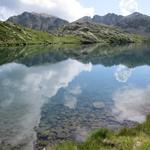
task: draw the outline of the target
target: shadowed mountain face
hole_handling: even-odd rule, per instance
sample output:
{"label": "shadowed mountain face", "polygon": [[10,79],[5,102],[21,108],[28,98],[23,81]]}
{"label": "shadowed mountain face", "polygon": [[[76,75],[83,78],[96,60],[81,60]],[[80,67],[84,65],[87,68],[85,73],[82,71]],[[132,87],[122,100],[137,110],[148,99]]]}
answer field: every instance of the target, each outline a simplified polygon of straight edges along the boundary
{"label": "shadowed mountain face", "polygon": [[92,20],[96,23],[101,23],[109,25],[114,25],[120,21],[123,17],[124,16],[109,13],[109,14],[104,15],[106,16],[101,16],[95,15]]}
{"label": "shadowed mountain face", "polygon": [[93,18],[87,17],[86,16],[76,21],[79,22],[87,22],[87,21],[103,24],[117,26],[129,32],[142,33],[150,33],[150,16],[149,16],[136,12],[130,15],[126,16],[117,15],[112,13],[112,14],[110,13],[104,16],[95,15]]}
{"label": "shadowed mountain face", "polygon": [[43,14],[33,13],[25,12],[20,15],[11,17],[6,21],[9,22],[10,22],[21,25],[28,28],[40,30],[45,31],[50,31],[58,28],[66,24],[68,24],[68,21],[61,19],[57,17],[48,15],[47,14]]}
{"label": "shadowed mountain face", "polygon": [[150,16],[144,15],[136,12],[128,16],[122,18],[116,25],[122,28],[132,32],[146,33],[150,33]]}

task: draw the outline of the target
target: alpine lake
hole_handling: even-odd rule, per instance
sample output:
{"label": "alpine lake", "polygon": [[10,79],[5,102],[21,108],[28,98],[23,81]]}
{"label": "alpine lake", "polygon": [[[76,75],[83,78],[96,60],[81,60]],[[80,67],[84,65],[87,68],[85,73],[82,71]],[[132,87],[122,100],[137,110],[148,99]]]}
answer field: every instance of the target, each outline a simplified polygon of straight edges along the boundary
{"label": "alpine lake", "polygon": [[130,127],[134,126],[138,123],[142,123],[150,112],[150,46],[148,45],[105,46],[97,45],[89,45],[77,46],[73,45],[39,46],[13,47],[1,47],[0,50],[0,149],[5,150],[43,150],[47,145],[52,146],[63,141],[70,140],[81,142],[87,138],[90,132],[96,129],[105,127],[110,129],[117,130],[123,127]]}

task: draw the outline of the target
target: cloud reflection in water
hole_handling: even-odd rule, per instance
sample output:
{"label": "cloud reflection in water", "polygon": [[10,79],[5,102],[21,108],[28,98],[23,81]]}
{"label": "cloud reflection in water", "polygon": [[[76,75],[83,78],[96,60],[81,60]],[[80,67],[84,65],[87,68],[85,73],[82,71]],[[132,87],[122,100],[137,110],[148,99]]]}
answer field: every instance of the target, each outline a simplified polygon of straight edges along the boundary
{"label": "cloud reflection in water", "polygon": [[28,144],[26,148],[27,150],[33,149],[32,144],[34,136],[35,139],[35,134],[33,129],[38,123],[40,118],[41,108],[46,101],[56,94],[60,88],[66,88],[70,82],[83,71],[90,71],[93,65],[89,64],[83,64],[77,61],[69,59],[56,64],[40,66],[31,67],[29,68],[23,65],[14,63],[7,64],[0,67],[0,96],[1,94],[0,101],[0,141],[6,140],[9,144],[15,145],[26,141]]}
{"label": "cloud reflection in water", "polygon": [[70,89],[66,91],[65,96],[64,106],[65,106],[71,109],[75,109],[77,105],[77,96],[82,93],[81,88],[80,86],[76,86],[76,87]]}
{"label": "cloud reflection in water", "polygon": [[116,80],[123,83],[126,83],[131,75],[132,74],[132,70],[129,68],[123,65],[118,65],[115,73]]}
{"label": "cloud reflection in water", "polygon": [[117,117],[121,120],[129,120],[133,121],[142,122],[144,121],[146,116],[150,111],[150,86],[147,87],[143,88],[141,88],[127,87],[119,90],[115,93],[113,99],[115,104],[114,105],[113,112],[116,113]]}

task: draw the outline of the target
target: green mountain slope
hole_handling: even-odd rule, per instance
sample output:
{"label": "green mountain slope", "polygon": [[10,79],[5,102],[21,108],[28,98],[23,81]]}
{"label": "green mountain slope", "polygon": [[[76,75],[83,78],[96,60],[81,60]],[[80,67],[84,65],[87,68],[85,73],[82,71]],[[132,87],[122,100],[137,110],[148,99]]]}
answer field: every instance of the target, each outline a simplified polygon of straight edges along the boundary
{"label": "green mountain slope", "polygon": [[29,43],[44,42],[48,41],[51,37],[46,33],[45,33],[34,31],[28,30],[30,29],[25,29],[21,27],[11,24],[6,23],[4,22],[0,22],[0,44],[16,44],[23,43],[21,44]]}
{"label": "green mountain slope", "polygon": [[13,24],[9,24],[5,22],[0,22],[0,45],[18,45],[35,44],[44,44],[49,43],[47,44],[58,43],[78,43],[79,41],[79,39],[77,37],[70,35],[58,37],[58,36],[50,34],[46,32],[44,32],[33,30],[19,26]]}
{"label": "green mountain slope", "polygon": [[104,25],[100,25],[93,23],[75,23],[67,25],[63,27],[56,32],[52,34],[46,32],[38,31],[22,27],[17,25],[11,24],[4,22],[0,22],[0,45],[16,45],[37,44],[59,44],[65,43],[70,44],[74,43],[75,44],[98,43],[109,44],[124,44],[129,43],[140,42],[141,41],[141,37],[126,33],[114,28]]}

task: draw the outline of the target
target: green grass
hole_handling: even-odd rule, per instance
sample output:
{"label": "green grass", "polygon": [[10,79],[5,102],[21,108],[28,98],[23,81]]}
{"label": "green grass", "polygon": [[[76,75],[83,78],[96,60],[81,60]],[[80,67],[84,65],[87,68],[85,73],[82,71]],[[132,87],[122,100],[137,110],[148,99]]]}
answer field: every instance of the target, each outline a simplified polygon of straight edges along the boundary
{"label": "green grass", "polygon": [[80,43],[80,39],[76,36],[70,34],[70,35],[59,36],[45,32],[44,32],[33,30],[16,25],[12,24],[9,24],[5,22],[0,22],[0,45],[19,45],[36,44],[55,44],[60,43],[58,44],[75,43]]}
{"label": "green grass", "polygon": [[[100,129],[96,131],[93,132],[85,142],[81,143],[77,143],[69,141],[62,143],[57,145],[55,149],[58,150],[150,150],[150,114],[147,118],[147,120],[142,124],[140,124],[133,128],[124,128],[117,132],[114,132],[108,129]],[[50,147],[47,147],[47,150],[50,150]]]}

